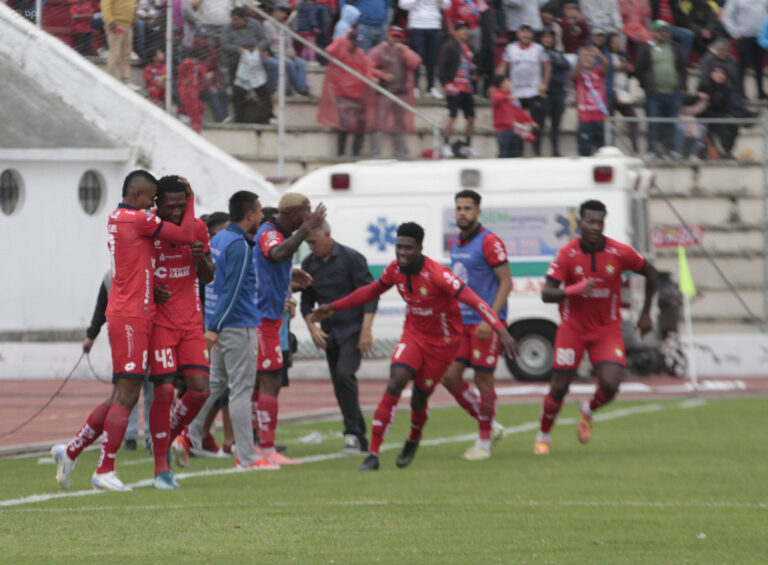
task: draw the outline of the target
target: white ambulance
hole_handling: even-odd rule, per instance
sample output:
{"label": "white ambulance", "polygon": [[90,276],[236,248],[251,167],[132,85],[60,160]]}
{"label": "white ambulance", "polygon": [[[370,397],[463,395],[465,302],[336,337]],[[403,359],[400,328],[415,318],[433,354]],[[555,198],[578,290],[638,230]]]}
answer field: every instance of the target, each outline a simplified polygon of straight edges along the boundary
{"label": "white ambulance", "polygon": [[[482,195],[482,225],[496,233],[506,244],[514,289],[509,298],[507,324],[520,349],[521,357],[517,361],[506,360],[510,371],[519,380],[531,381],[548,380],[551,371],[554,335],[559,319],[557,305],[543,304],[540,295],[548,265],[560,247],[577,235],[578,205],[588,199],[599,199],[607,205],[606,235],[631,245],[648,257],[651,252],[646,196],[653,176],[639,159],[626,157],[617,148],[604,148],[593,157],[521,159],[414,161],[368,161],[330,166],[309,173],[291,186],[290,190],[308,195],[314,207],[319,201],[326,204],[333,239],[364,253],[375,279],[393,259],[397,225],[412,220],[425,227],[424,254],[450,267],[448,242],[458,231],[454,217],[454,194],[468,188]],[[404,303],[394,288],[381,297],[373,329],[379,355],[388,355],[399,335],[404,317]],[[643,299],[643,279],[638,275],[627,275],[624,317],[635,320]],[[303,320],[297,319],[291,324],[304,352],[313,347]]]}

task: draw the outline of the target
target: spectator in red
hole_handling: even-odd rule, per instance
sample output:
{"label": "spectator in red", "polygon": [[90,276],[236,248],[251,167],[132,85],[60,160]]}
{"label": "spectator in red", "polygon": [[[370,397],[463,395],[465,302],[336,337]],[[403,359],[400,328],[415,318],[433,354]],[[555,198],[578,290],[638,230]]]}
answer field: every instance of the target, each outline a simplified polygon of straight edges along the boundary
{"label": "spectator in red", "polygon": [[[371,95],[367,85],[333,63],[329,62],[325,75],[322,94],[318,107],[317,122],[337,130],[337,156],[345,155],[347,135],[353,133],[352,156],[359,156],[362,149],[366,127],[366,114]],[[355,42],[356,28],[349,28],[345,34],[335,39],[327,49],[328,53],[369,79],[374,79],[373,65],[367,55]]]}
{"label": "spectator in red", "polygon": [[207,69],[206,78],[201,96],[202,101],[208,104],[216,122],[227,122],[231,121],[228,111],[228,95],[224,83],[223,75],[219,63],[220,59],[218,51],[215,46],[211,44],[210,30],[204,27],[200,27],[196,31],[195,39],[192,48],[198,50],[199,61]]}
{"label": "spectator in red", "polygon": [[505,158],[522,157],[524,141],[533,142],[536,136],[533,131],[539,127],[532,118],[521,106],[519,101],[512,95],[512,82],[507,75],[495,77],[494,86],[490,91],[494,130],[496,135],[498,147],[498,158]]}
{"label": "spectator in red", "polygon": [[619,0],[619,9],[623,23],[625,32],[630,41],[637,43],[647,43],[651,38],[651,34],[648,28],[651,15],[651,8],[649,0]]}
{"label": "spectator in red", "polygon": [[[575,88],[579,123],[578,136],[578,150],[580,156],[590,156],[598,149],[604,145],[604,120],[609,113],[606,98],[604,76],[608,62],[600,50],[594,46],[586,46],[580,53],[573,77]],[[599,59],[600,65],[596,64]]]}
{"label": "spectator in red", "polygon": [[164,107],[167,70],[166,72],[165,52],[161,49],[155,49],[150,63],[144,68],[143,75],[146,90],[149,95],[151,101],[159,107]]}
{"label": "spectator in red", "polygon": [[[413,71],[421,62],[421,57],[405,44],[406,34],[402,28],[393,25],[390,29],[386,40],[370,50],[368,55],[373,65],[375,77],[379,80],[380,86],[410,105],[415,105],[415,97],[413,93],[414,76]],[[372,157],[380,157],[383,140],[383,131],[394,135],[394,153],[396,158],[403,159],[408,158],[408,150],[406,142],[406,133],[413,131],[413,115],[402,107],[379,93],[373,93],[372,110],[369,114],[369,125],[373,131],[371,149]]]}
{"label": "spectator in red", "polygon": [[[477,153],[471,146],[471,140],[474,130],[475,107],[473,96],[474,92],[473,81],[476,77],[472,51],[467,42],[469,29],[467,22],[456,22],[453,36],[444,42],[440,53],[438,69],[438,77],[444,88],[449,117],[443,132],[444,138],[443,157],[476,157]],[[450,139],[455,121],[460,108],[466,120],[465,141],[457,156]]]}
{"label": "spectator in red", "polygon": [[207,68],[200,62],[200,58],[206,55],[198,49],[193,49],[189,57],[184,59],[178,70],[178,92],[182,107],[179,111],[189,117],[191,129],[199,133],[202,126],[203,107],[201,99],[201,95],[205,86],[205,81],[209,79]]}
{"label": "spectator in red", "polygon": [[446,30],[449,35],[453,35],[455,28],[455,24],[462,20],[468,24],[468,37],[467,42],[475,54],[479,53],[481,46],[481,13],[478,4],[475,0],[451,0],[451,4],[449,8],[444,11]]}
{"label": "spectator in red", "polygon": [[94,14],[90,0],[75,0],[70,4],[69,8],[72,21],[72,31],[75,48],[82,56],[92,56],[91,29],[90,22]]}
{"label": "spectator in red", "polygon": [[557,20],[562,30],[562,40],[565,53],[578,53],[581,48],[586,44],[589,37],[589,27],[585,19],[582,17],[576,2],[566,2],[563,6],[563,17]]}

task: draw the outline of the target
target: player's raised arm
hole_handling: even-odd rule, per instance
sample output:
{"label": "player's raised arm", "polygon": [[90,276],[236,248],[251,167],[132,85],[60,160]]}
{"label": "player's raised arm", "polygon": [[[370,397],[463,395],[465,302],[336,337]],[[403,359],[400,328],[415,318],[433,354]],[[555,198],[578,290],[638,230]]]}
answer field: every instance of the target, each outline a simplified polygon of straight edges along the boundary
{"label": "player's raised arm", "polygon": [[456,297],[460,301],[475,310],[499,335],[500,343],[503,352],[507,357],[516,358],[520,355],[515,341],[509,333],[505,325],[493,311],[491,307],[474,292],[469,287],[465,285],[461,289]]}

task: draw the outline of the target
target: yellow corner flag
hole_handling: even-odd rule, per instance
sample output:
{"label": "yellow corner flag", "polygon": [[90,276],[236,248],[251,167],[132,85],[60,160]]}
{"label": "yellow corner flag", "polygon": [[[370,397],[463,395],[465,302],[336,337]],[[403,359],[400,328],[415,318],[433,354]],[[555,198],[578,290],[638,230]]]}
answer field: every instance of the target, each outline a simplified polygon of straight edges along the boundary
{"label": "yellow corner flag", "polygon": [[679,280],[679,290],[690,299],[696,295],[696,289],[686,257],[686,253],[685,249],[682,245],[678,245]]}

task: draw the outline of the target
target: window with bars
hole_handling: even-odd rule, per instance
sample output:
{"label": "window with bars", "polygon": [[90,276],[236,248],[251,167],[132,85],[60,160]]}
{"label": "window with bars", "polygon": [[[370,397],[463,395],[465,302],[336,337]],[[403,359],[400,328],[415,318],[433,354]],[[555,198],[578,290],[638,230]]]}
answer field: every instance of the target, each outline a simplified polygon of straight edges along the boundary
{"label": "window with bars", "polygon": [[9,215],[13,214],[16,210],[19,204],[21,196],[21,180],[19,174],[11,169],[6,169],[0,175],[0,208],[4,214]]}
{"label": "window with bars", "polygon": [[79,182],[79,201],[81,206],[86,213],[93,216],[98,210],[102,201],[103,194],[101,177],[94,171],[89,170],[84,173]]}

